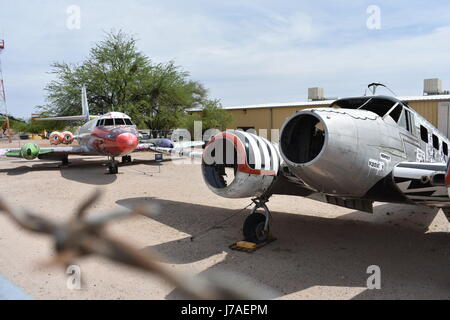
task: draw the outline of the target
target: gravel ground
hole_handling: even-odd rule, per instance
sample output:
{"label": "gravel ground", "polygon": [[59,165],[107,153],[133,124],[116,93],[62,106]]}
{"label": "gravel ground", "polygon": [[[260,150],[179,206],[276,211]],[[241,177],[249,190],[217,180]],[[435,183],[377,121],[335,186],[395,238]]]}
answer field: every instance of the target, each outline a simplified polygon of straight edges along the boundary
{"label": "gravel ground", "polygon": [[[104,190],[104,195],[93,211],[99,212],[118,207],[132,207],[142,202],[153,202],[160,205],[162,213],[151,218],[140,217],[114,223],[107,229],[111,234],[125,240],[143,250],[155,250],[160,253],[162,263],[177,271],[193,275],[228,274],[258,288],[270,298],[285,299],[450,299],[450,243],[449,224],[443,213],[420,207],[376,203],[375,214],[371,215],[295,197],[274,196],[269,204],[274,220],[272,231],[279,240],[251,255],[229,250],[229,244],[242,239],[242,224],[248,211],[237,215],[224,223],[221,222],[249,204],[250,199],[232,200],[220,198],[211,193],[202,180],[200,166],[185,163],[181,160],[165,161],[159,169],[151,152],[135,155],[133,164],[120,167],[120,175],[106,175],[106,158],[73,157],[69,168],[59,168],[57,163],[14,159],[0,159],[0,195],[13,205],[39,212],[49,218],[61,221],[69,218],[81,200],[96,189]],[[0,217],[0,274],[21,288],[35,299],[176,299],[180,297],[176,290],[156,277],[94,257],[79,261],[83,279],[83,288],[79,291],[67,290],[65,270],[44,268],[42,263],[53,254],[50,240],[20,230],[4,217]],[[382,290],[368,290],[366,284],[368,276],[367,269],[371,264],[381,267]],[[191,242],[189,238],[215,225],[214,229]],[[10,147],[3,142],[0,147]]]}

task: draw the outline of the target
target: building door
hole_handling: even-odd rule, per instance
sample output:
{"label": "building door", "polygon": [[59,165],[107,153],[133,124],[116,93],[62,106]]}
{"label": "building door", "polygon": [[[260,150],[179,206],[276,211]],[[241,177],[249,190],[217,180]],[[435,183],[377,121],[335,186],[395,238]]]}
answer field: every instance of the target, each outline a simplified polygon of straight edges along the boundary
{"label": "building door", "polygon": [[441,102],[443,103],[439,103],[438,110],[438,127],[439,131],[445,135],[446,137],[450,137],[450,102]]}

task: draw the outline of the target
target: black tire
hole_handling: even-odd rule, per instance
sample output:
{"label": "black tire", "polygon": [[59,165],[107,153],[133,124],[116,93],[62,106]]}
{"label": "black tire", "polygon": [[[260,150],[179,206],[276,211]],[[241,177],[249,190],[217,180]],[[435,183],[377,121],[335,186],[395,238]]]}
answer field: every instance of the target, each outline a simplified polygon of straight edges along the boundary
{"label": "black tire", "polygon": [[243,232],[245,241],[256,243],[261,243],[267,240],[269,236],[269,232],[265,232],[264,227],[265,229],[266,218],[263,214],[255,213],[248,217],[244,223]]}
{"label": "black tire", "polygon": [[112,164],[110,164],[109,167],[109,173],[112,174],[118,174],[118,164],[116,163]]}
{"label": "black tire", "polygon": [[64,157],[62,160],[62,165],[65,166],[69,165],[69,161],[68,157]]}

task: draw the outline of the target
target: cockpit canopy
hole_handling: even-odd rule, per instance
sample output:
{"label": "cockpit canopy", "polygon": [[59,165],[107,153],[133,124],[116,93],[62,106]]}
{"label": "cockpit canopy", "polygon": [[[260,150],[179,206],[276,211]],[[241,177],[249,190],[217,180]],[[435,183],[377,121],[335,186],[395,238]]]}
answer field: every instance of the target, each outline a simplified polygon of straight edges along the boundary
{"label": "cockpit canopy", "polygon": [[338,100],[331,105],[332,108],[354,109],[371,111],[387,121],[396,123],[400,126],[411,132],[413,131],[414,117],[409,106],[395,98],[387,96],[374,96],[372,97],[365,97],[349,98]]}
{"label": "cockpit canopy", "polygon": [[96,124],[97,127],[120,126],[134,126],[134,125],[132,121],[127,115],[120,113],[110,113],[104,116],[103,116],[99,119],[98,120]]}
{"label": "cockpit canopy", "polygon": [[98,127],[105,126],[123,126],[127,125],[128,126],[132,126],[134,125],[131,119],[115,118],[109,118],[107,119],[102,119],[98,120],[97,125]]}
{"label": "cockpit canopy", "polygon": [[338,100],[331,105],[332,108],[357,109],[370,111],[382,117],[389,113],[395,106],[400,105],[408,109],[409,107],[399,100],[395,98],[386,96],[376,96],[374,97],[367,97],[349,98]]}

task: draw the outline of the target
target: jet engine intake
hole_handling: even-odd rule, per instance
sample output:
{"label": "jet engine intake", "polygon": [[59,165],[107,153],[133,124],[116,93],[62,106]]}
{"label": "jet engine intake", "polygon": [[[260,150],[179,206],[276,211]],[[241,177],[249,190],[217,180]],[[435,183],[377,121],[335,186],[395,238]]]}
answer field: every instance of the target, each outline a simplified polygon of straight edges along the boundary
{"label": "jet engine intake", "polygon": [[303,114],[294,118],[286,124],[281,137],[281,149],[286,159],[293,163],[301,165],[309,163],[315,160],[319,155],[323,149],[325,144],[325,128],[321,119],[312,114]]}
{"label": "jet engine intake", "polygon": [[65,139],[63,134],[59,132],[54,132],[52,133],[51,133],[49,138],[50,144],[55,145],[61,144],[65,142],[64,141]]}
{"label": "jet engine intake", "polygon": [[202,169],[204,179],[209,188],[217,195],[227,198],[240,198],[259,197],[265,194],[277,177],[280,168],[281,158],[276,146],[263,138],[250,133],[239,131],[231,130],[216,135],[204,150]]}
{"label": "jet engine intake", "polygon": [[[365,151],[364,146],[359,145],[359,132],[363,130],[370,136],[373,131],[373,136],[378,136],[378,125],[375,120],[366,121],[367,117],[371,116],[371,112],[356,110],[338,110],[325,108],[323,109],[305,110],[292,115],[283,126],[280,137],[280,149],[282,157],[291,172],[304,183],[316,191],[335,196],[348,197],[359,197],[364,195],[375,183],[381,179],[382,164],[375,163],[380,166],[372,170],[367,159],[379,159],[379,151],[373,149],[373,154]],[[371,139],[367,140],[368,144],[372,143]]]}
{"label": "jet engine intake", "polygon": [[71,132],[67,131],[66,131],[62,133],[63,138],[63,142],[61,143],[68,145],[72,144],[74,140],[74,136]]}
{"label": "jet engine intake", "polygon": [[37,158],[39,156],[40,152],[40,148],[38,145],[31,143],[24,145],[21,149],[20,154],[22,157],[23,158],[27,160],[33,160]]}

